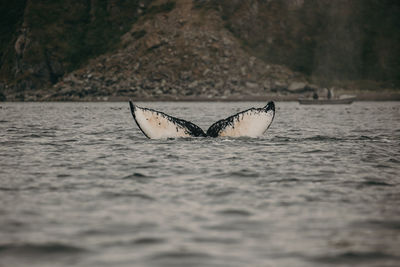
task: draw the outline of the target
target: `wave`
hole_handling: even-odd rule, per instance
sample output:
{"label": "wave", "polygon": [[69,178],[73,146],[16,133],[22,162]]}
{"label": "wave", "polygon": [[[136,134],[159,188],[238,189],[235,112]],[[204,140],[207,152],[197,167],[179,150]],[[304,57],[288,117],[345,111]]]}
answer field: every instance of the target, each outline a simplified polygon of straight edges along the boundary
{"label": "wave", "polygon": [[216,177],[227,178],[237,177],[242,178],[253,178],[260,177],[260,173],[252,171],[253,170],[247,169],[243,169],[236,171],[232,171],[219,173],[215,175]]}
{"label": "wave", "polygon": [[152,256],[152,259],[161,260],[180,259],[188,259],[192,258],[195,259],[204,258],[204,259],[212,257],[213,256],[207,253],[192,251],[180,250],[178,251],[173,251],[161,252],[156,254]]}
{"label": "wave", "polygon": [[208,243],[225,244],[236,244],[241,242],[241,240],[236,238],[226,237],[219,237],[214,236],[210,237],[193,237],[192,240],[197,243]]}
{"label": "wave", "polygon": [[42,254],[46,255],[51,254],[71,254],[87,252],[88,250],[84,248],[76,246],[60,243],[54,242],[56,243],[32,243],[14,244],[12,243],[0,244],[0,254],[6,254],[8,255],[13,254],[18,255],[27,253],[39,255]]}
{"label": "wave", "polygon": [[341,138],[332,136],[316,135],[315,136],[309,137],[302,139],[305,141],[346,141],[346,139]]}
{"label": "wave", "polygon": [[384,220],[372,219],[374,220],[360,221],[354,222],[353,226],[354,225],[356,227],[364,227],[369,229],[372,228],[379,228],[383,229],[396,230],[396,231],[400,230],[400,220],[392,220],[394,219],[388,220]]}
{"label": "wave", "polygon": [[251,216],[252,214],[251,212],[246,210],[240,209],[225,209],[217,212],[222,215],[233,216],[237,216],[244,217]]}
{"label": "wave", "polygon": [[130,179],[137,180],[151,178],[155,178],[154,176],[146,175],[142,173],[138,172],[135,172],[135,173],[122,177],[122,179]]}
{"label": "wave", "polygon": [[152,237],[141,237],[143,238],[139,238],[132,241],[131,243],[135,245],[151,245],[160,244],[166,242],[166,240],[162,238]]}
{"label": "wave", "polygon": [[271,139],[272,142],[294,142],[313,141],[346,141],[347,139],[337,137],[333,136],[315,135],[315,136],[300,138],[296,138],[284,136],[276,136]]}
{"label": "wave", "polygon": [[134,198],[138,199],[152,201],[156,199],[144,193],[132,192],[117,192],[107,191],[102,193],[103,196],[108,198],[112,198],[125,197]]}
{"label": "wave", "polygon": [[368,180],[370,181],[365,181],[359,184],[362,186],[386,186],[391,187],[395,185],[388,183],[382,181],[372,180]]}
{"label": "wave", "polygon": [[398,260],[400,257],[394,255],[381,252],[377,251],[365,252],[361,252],[347,251],[349,252],[344,252],[339,254],[316,257],[311,259],[311,261],[314,261],[324,263],[330,263],[334,264],[345,263],[351,265],[351,263],[360,262],[365,262],[381,260]]}
{"label": "wave", "polygon": [[383,141],[387,142],[389,141],[383,138],[385,137],[377,136],[357,135],[335,136],[319,135],[315,135],[313,136],[298,138],[297,138],[286,136],[276,136],[271,139],[272,142],[290,142],[294,143],[299,142],[307,142],[311,141],[324,142],[337,142],[358,141]]}

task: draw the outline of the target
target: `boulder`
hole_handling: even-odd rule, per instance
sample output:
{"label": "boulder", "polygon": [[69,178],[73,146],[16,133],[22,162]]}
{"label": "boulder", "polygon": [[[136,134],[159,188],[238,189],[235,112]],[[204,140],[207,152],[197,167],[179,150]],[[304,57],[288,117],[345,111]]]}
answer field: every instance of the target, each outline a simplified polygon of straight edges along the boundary
{"label": "boulder", "polygon": [[5,95],[1,92],[0,93],[0,102],[6,101],[7,100]]}
{"label": "boulder", "polygon": [[251,82],[246,82],[245,84],[248,89],[257,89],[259,87],[257,83]]}
{"label": "boulder", "polygon": [[148,35],[144,42],[145,44],[146,49],[150,49],[155,48],[161,45],[161,41],[159,37],[157,35],[153,34],[154,35]]}
{"label": "boulder", "polygon": [[302,82],[293,82],[288,86],[287,90],[293,93],[298,93],[303,92],[307,85],[306,83]]}

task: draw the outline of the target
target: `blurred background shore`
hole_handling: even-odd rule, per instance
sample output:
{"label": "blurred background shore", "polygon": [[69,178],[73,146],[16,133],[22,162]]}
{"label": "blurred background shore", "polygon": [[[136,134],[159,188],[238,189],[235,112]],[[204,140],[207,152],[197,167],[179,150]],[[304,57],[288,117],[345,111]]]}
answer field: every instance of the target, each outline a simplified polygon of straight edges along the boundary
{"label": "blurred background shore", "polygon": [[134,0],[130,1],[114,0],[69,1],[63,2],[52,0],[41,1],[18,0],[2,2],[0,50],[0,101],[78,101],[173,100],[208,101],[273,99],[282,101],[310,98],[315,91],[323,98],[329,88],[337,95],[356,95],[358,100],[400,100],[400,2],[387,0],[340,0],[336,1],[320,0],[289,0],[285,1],[237,0]]}

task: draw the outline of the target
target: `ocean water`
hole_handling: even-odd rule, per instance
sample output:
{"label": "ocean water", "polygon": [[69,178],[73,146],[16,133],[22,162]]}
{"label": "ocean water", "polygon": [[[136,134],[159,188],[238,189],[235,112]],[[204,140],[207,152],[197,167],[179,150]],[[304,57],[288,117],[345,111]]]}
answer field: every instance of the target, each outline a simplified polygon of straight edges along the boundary
{"label": "ocean water", "polygon": [[[140,131],[131,117],[128,103],[0,103],[0,266],[243,266],[400,266],[400,102],[356,102],[351,105],[303,106],[293,102],[276,102],[276,117],[268,131],[261,138],[194,138],[159,140],[149,140]],[[150,102],[137,104],[194,122],[205,130],[215,121],[250,107],[261,107],[266,103],[244,102],[221,103],[195,102]]]}

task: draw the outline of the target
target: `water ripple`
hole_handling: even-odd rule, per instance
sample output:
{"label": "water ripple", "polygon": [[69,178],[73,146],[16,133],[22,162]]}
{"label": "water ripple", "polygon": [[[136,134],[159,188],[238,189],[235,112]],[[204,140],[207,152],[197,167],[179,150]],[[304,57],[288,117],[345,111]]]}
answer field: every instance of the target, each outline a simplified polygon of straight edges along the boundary
{"label": "water ripple", "polygon": [[[270,266],[397,266],[400,259],[398,235],[400,230],[399,164],[400,160],[400,110],[398,102],[371,102],[365,109],[365,103],[356,102],[351,105],[310,106],[276,102],[277,112],[275,120],[264,136],[257,138],[182,138],[162,140],[148,140],[133,121],[127,103],[1,103],[0,115],[0,266],[89,266]],[[204,129],[219,119],[241,110],[266,103],[227,102],[221,103],[150,102],[138,104],[195,122]]]}
{"label": "water ripple", "polygon": [[17,256],[23,254],[38,255],[61,254],[73,254],[87,252],[87,249],[81,247],[68,245],[60,243],[42,243],[44,244],[36,243],[25,243],[21,244],[0,244],[0,255],[2,254],[13,255]]}

